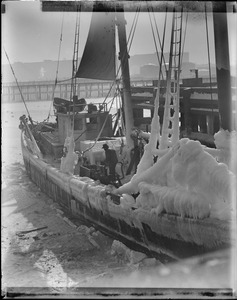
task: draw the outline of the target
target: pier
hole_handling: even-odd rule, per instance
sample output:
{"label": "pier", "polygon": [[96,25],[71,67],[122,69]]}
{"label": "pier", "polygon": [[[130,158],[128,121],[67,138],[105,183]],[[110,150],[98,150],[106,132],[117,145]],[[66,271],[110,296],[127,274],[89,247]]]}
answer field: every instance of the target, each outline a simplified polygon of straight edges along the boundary
{"label": "pier", "polygon": [[[213,144],[213,134],[219,131],[220,125],[218,93],[216,78],[212,78],[211,85],[209,78],[197,78],[182,79],[180,85],[180,129],[183,137],[191,136],[195,139],[201,140],[209,146]],[[150,127],[154,109],[154,101],[156,94],[158,81],[154,80],[152,86],[136,87],[131,87],[132,102],[135,122],[135,126],[140,127],[142,130],[150,132],[151,128]],[[233,128],[235,129],[237,125],[236,122],[236,89],[233,83],[231,91],[232,95],[232,102],[231,109],[229,112],[229,116]],[[162,123],[166,93],[166,81],[161,81],[159,108],[158,112],[162,126]],[[150,109],[151,113],[150,117],[145,117],[144,113],[144,109]],[[234,77],[232,81],[234,84]]]}
{"label": "pier", "polygon": [[[34,82],[20,82],[19,85],[23,96],[25,101],[45,101],[50,100],[54,97],[57,97],[66,99],[70,99],[71,87],[71,81],[62,81],[57,83],[55,88],[55,81],[36,81]],[[77,93],[79,98],[92,98],[109,97],[113,95],[115,89],[115,85],[112,86],[112,81],[87,81],[83,82],[79,82],[77,85]],[[2,83],[2,102],[17,102],[22,101],[20,92],[18,88],[16,83]],[[152,80],[137,80],[132,82],[132,86],[143,86],[152,85]]]}
{"label": "pier", "polygon": [[[180,128],[182,132],[198,132],[204,134],[212,135],[220,129],[219,117],[218,96],[216,78],[213,78],[211,86],[208,78],[189,78],[187,79],[182,79],[180,85]],[[19,90],[16,83],[2,83],[2,103],[12,103],[22,101],[21,97],[21,93],[25,101],[46,101],[51,100],[55,97],[70,99],[71,87],[71,81],[61,81],[55,86],[55,81],[37,81],[33,82],[25,82],[19,83],[21,92]],[[140,127],[144,130],[149,131],[151,120],[153,113],[154,101],[157,89],[157,80],[131,80],[131,86],[132,104],[136,126]],[[112,97],[114,93],[115,87],[111,81],[86,81],[77,83],[77,91],[79,98],[89,98]],[[236,128],[236,99],[232,98],[232,111],[230,111],[230,117],[232,120],[233,128]],[[161,84],[160,101],[160,107],[161,111],[165,100],[165,81]],[[151,113],[150,117],[144,116],[144,109],[150,109]],[[232,95],[236,95],[236,89],[232,86]]]}

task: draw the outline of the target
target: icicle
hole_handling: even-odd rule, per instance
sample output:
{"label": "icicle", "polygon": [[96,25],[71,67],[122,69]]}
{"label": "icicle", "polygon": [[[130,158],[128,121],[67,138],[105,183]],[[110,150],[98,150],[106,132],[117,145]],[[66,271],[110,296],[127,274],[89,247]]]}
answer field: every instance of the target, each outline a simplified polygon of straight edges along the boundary
{"label": "icicle", "polygon": [[144,146],[144,153],[141,159],[139,165],[138,163],[137,171],[135,176],[138,175],[146,170],[153,165],[154,161],[153,160],[153,152],[155,151],[157,144],[157,142],[159,139],[160,126],[159,121],[159,116],[154,111],[154,114],[151,125],[151,132],[148,144]]}
{"label": "icicle", "polygon": [[116,190],[116,193],[120,194],[127,193],[133,193],[138,192],[138,184],[143,181],[146,182],[154,183],[159,184],[159,182],[165,182],[167,185],[167,172],[169,171],[169,167],[171,167],[170,163],[169,165],[170,160],[174,155],[179,147],[180,147],[180,143],[177,143],[174,147],[169,150],[167,154],[163,155],[153,166],[146,170],[144,170],[139,174],[135,174],[132,178],[130,182],[120,187]]}
{"label": "icicle", "polygon": [[[176,98],[175,101],[176,103],[174,109],[174,114],[172,118],[172,136],[171,141],[173,146],[179,139],[179,92],[178,95],[174,98]],[[179,89],[179,87],[176,88]]]}
{"label": "icicle", "polygon": [[78,160],[78,155],[74,152],[75,146],[74,137],[72,133],[71,137],[66,137],[64,145],[66,153],[66,156],[61,158],[61,161],[60,170],[65,173],[72,175],[74,174],[74,170]]}
{"label": "icicle", "polygon": [[[171,96],[169,92],[167,91],[166,94],[165,106],[163,120],[162,133],[160,141],[159,149],[162,150],[168,148],[168,139],[169,131],[168,133],[169,123],[169,105]],[[167,89],[168,91],[168,82],[167,84]]]}
{"label": "icicle", "polygon": [[21,122],[24,124],[26,132],[28,133],[29,137],[29,139],[26,139],[27,143],[34,155],[36,155],[38,158],[43,159],[43,156],[39,148],[35,139],[27,122],[25,115],[21,116],[23,117],[20,117]]}

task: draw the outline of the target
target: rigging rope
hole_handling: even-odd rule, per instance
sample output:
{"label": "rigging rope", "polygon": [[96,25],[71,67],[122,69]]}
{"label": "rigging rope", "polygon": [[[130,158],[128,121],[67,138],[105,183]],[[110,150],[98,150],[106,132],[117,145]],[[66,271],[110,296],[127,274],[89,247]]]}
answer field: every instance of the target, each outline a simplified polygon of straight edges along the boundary
{"label": "rigging rope", "polygon": [[71,87],[70,96],[70,97],[71,102],[73,97],[76,93],[76,79],[75,75],[77,71],[78,67],[78,59],[79,41],[80,23],[80,11],[81,10],[77,9],[76,24],[75,31],[74,44],[73,57],[72,64],[73,62],[72,71]]}
{"label": "rigging rope", "polygon": [[[182,42],[183,32],[183,8],[182,6],[180,18],[181,19],[180,22],[180,36],[179,40],[180,40],[178,52],[179,53],[178,60],[178,72],[177,77],[179,82],[180,77],[181,67],[181,58],[183,55],[183,53],[181,51]],[[175,21],[178,23],[178,20]],[[179,83],[178,81],[178,85],[179,87]],[[177,39],[177,36],[176,37]]]}
{"label": "rigging rope", "polygon": [[[147,7],[148,12],[151,26],[153,35],[154,42],[156,50],[158,61],[160,66],[162,66],[162,59],[164,62],[165,71],[167,72],[167,68],[165,63],[165,59],[162,51],[161,55],[161,59],[159,56],[157,45],[156,41],[153,27],[150,15],[149,8],[150,7]],[[157,24],[154,13],[154,9],[152,8],[154,23],[155,23],[156,33],[158,37],[160,48],[162,48],[162,46],[159,33]],[[166,12],[164,25],[163,36],[163,41],[165,37],[166,28],[167,14],[167,9],[166,7]],[[163,81],[164,79],[163,72],[161,74],[162,76]],[[148,6],[148,4],[146,5]]]}
{"label": "rigging rope", "polygon": [[60,40],[58,56],[57,62],[56,75],[55,82],[53,90],[52,99],[50,105],[49,112],[47,118],[42,122],[48,121],[50,116],[50,113],[52,106],[54,98],[55,91],[57,86],[58,81],[57,77],[58,79],[59,63],[61,50],[62,40],[63,27],[64,21],[64,12],[63,15],[61,27]]}
{"label": "rigging rope", "polygon": [[[129,41],[130,41],[130,44],[128,48],[128,52],[130,51],[131,45],[134,37],[136,25],[137,25],[138,17],[140,9],[139,7],[138,7],[133,21],[129,35],[127,42],[128,45]],[[116,78],[112,83],[108,92],[102,104],[103,106],[106,101],[111,92],[111,91],[115,84],[117,85],[116,91],[117,90],[119,90],[118,80],[120,83],[121,77],[121,75],[119,79],[117,79],[119,73],[121,68],[121,63],[122,59],[121,58],[115,77]],[[131,41],[129,40],[131,39]],[[111,101],[113,101],[112,99]]]}
{"label": "rigging rope", "polygon": [[[137,25],[138,17],[140,9],[140,7],[138,7],[136,11],[136,12],[132,25],[129,35],[127,43],[128,45],[129,41],[130,41],[130,46],[127,48],[130,50],[132,42],[134,37],[136,25]],[[110,94],[115,84],[117,84],[118,79],[115,79],[112,83],[102,104],[103,105],[106,101]],[[121,68],[121,62],[116,73],[115,78],[117,78]],[[63,80],[66,81],[76,78],[74,77],[74,75],[71,79]],[[119,79],[120,81],[121,79],[121,75]],[[64,82],[62,81],[57,81],[60,82]],[[130,40],[131,39],[131,42]]]}
{"label": "rigging rope", "polygon": [[18,83],[18,81],[15,74],[11,63],[7,53],[4,47],[3,47],[6,57],[8,61],[13,75],[15,80],[21,96],[21,98],[25,106],[28,116],[29,119],[32,125],[33,125],[33,123],[32,119],[30,115],[30,113],[25,102],[21,89]]}
{"label": "rigging rope", "polygon": [[[113,98],[112,97],[110,108],[104,122],[100,131],[96,139],[94,144],[89,148],[85,150],[82,154],[82,155],[86,152],[93,148],[94,146],[97,142],[102,133],[103,130],[106,123],[114,101],[116,94],[117,96],[116,92]],[[135,17],[133,21],[132,28],[131,28],[127,44],[131,38],[129,49],[130,50],[133,38],[134,38],[135,30],[137,23],[138,19],[138,15],[140,8],[138,8],[136,12],[136,13]],[[111,91],[114,86],[114,84],[117,84],[117,88],[119,91],[118,84],[118,80],[114,80],[110,87],[110,88],[102,104],[102,108],[103,106],[103,105],[106,101]],[[76,78],[75,75],[71,78],[69,79],[58,81],[57,79],[58,71],[58,67],[57,69],[56,76],[55,85],[53,93],[54,96],[54,93],[57,83],[71,80],[71,81]],[[62,21],[60,40],[60,45],[58,59],[58,66],[59,64],[60,53],[62,38],[62,33],[63,23]],[[121,62],[116,73],[116,79],[118,75],[121,67]],[[50,115],[50,111],[48,116],[47,121]],[[75,140],[79,139],[79,138],[84,132],[83,133]],[[73,112],[73,116],[74,118],[74,114]],[[51,106],[50,109],[51,111]]]}
{"label": "rigging rope", "polygon": [[[162,58],[159,67],[158,84],[156,96],[154,102],[154,115],[156,115],[158,114],[160,93],[160,84],[161,74],[163,77],[162,68]],[[165,37],[167,14],[167,8],[166,10],[166,15],[164,25],[163,36],[161,48],[161,58],[163,57],[164,59],[164,53],[163,55],[164,47]]]}
{"label": "rigging rope", "polygon": [[183,60],[184,48],[186,37],[187,25],[188,17],[188,13],[186,13],[186,17],[185,28],[184,32],[183,45],[181,53],[181,59],[180,64],[182,65]]}
{"label": "rigging rope", "polygon": [[[93,148],[97,142],[101,135],[108,118],[110,112],[116,96],[116,92],[113,98],[112,98],[110,107],[107,115],[100,131],[93,145],[85,150],[81,155],[84,155],[85,153]],[[140,9],[141,8],[137,9],[135,17],[133,21],[132,27],[130,31],[129,37],[127,43],[129,42],[130,38],[131,38],[129,50],[130,50],[131,44],[134,37],[135,29],[137,24],[138,16],[138,14]],[[116,81],[115,79],[112,84],[106,97],[102,105],[104,104],[110,93],[114,84],[117,84],[117,90],[119,90],[118,85],[117,79]],[[121,63],[120,63],[119,67],[116,73],[116,78],[117,78],[119,72],[121,67]],[[124,55],[126,54],[125,52]],[[121,59],[120,61],[122,61]],[[121,80],[121,77],[120,78]]]}
{"label": "rigging rope", "polygon": [[[132,43],[134,37],[137,24],[140,10],[140,7],[138,7],[133,21],[131,29],[129,35],[127,43],[127,44],[131,43],[130,44],[128,48],[129,51],[128,52],[130,51]],[[130,40],[131,38],[131,42]]]}
{"label": "rigging rope", "polygon": [[[162,48],[161,59],[163,58],[165,69],[166,73],[167,71],[167,66],[166,68],[165,58],[163,52],[164,46],[165,34],[166,30],[167,16],[167,10],[168,10],[166,6],[166,10],[165,19],[163,33],[163,37],[162,46],[160,43],[161,50]],[[152,7],[153,13],[153,17],[155,22],[157,34],[159,37],[158,27],[155,19],[154,12],[153,8]],[[160,39],[159,40],[160,42]]]}
{"label": "rigging rope", "polygon": [[74,78],[71,77],[70,78],[62,80],[57,80],[57,83],[62,83],[63,82],[70,81]]}
{"label": "rigging rope", "polygon": [[[75,97],[76,93],[76,85],[77,79],[75,76],[76,73],[78,68],[78,60],[79,42],[80,24],[80,14],[81,6],[78,7],[77,12],[76,25],[75,34],[74,49],[73,58],[73,62],[72,75],[73,79],[71,81],[71,88],[70,99],[73,103],[73,107],[72,126],[72,132],[74,129],[75,111],[74,95]],[[70,108],[69,110],[69,119],[70,117]]]}
{"label": "rigging rope", "polygon": [[[210,85],[211,95],[211,99],[212,105],[213,103],[213,99],[212,86],[211,73],[210,58],[209,40],[208,28],[207,17],[206,2],[205,5],[205,16],[206,30],[207,42],[208,58],[209,74]],[[213,117],[213,105],[211,107],[212,115],[212,119]]]}
{"label": "rigging rope", "polygon": [[[159,65],[161,65],[161,61],[159,55],[156,41],[153,27],[149,11],[149,8],[146,9],[148,9],[148,13],[151,26],[153,38],[155,46],[156,52],[157,57]],[[163,73],[162,76],[163,78]]]}

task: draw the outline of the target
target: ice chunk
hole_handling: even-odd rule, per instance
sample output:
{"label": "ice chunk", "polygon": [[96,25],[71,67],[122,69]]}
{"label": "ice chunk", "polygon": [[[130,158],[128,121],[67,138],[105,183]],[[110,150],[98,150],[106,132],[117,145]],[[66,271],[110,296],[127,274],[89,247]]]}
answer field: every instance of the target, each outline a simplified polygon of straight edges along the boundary
{"label": "ice chunk", "polygon": [[129,209],[136,203],[134,197],[130,195],[126,194],[123,194],[121,198],[120,199],[120,203],[121,207],[126,208],[124,209]]}
{"label": "ice chunk", "polygon": [[233,130],[234,131],[228,132],[230,131],[226,130],[221,129],[221,130],[214,134],[214,141],[217,149],[219,149],[218,161],[224,163],[228,165],[229,169],[237,175],[237,160],[236,156],[237,150],[237,132]]}
{"label": "ice chunk", "polygon": [[122,262],[132,264],[136,264],[142,261],[146,258],[147,258],[146,254],[136,251],[130,249],[125,245],[119,241],[118,240],[114,240],[111,247],[111,254],[116,256],[120,262]]}

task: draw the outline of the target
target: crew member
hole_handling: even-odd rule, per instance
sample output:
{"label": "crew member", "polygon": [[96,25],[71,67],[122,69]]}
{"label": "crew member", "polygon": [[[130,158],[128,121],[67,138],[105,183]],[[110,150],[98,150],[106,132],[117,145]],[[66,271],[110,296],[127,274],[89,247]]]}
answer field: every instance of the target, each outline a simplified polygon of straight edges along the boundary
{"label": "crew member", "polygon": [[109,168],[109,172],[111,176],[112,174],[113,179],[115,179],[115,169],[116,165],[118,162],[116,151],[112,149],[109,149],[109,146],[107,144],[103,144],[102,148],[105,150],[105,157],[106,155],[105,163]]}

